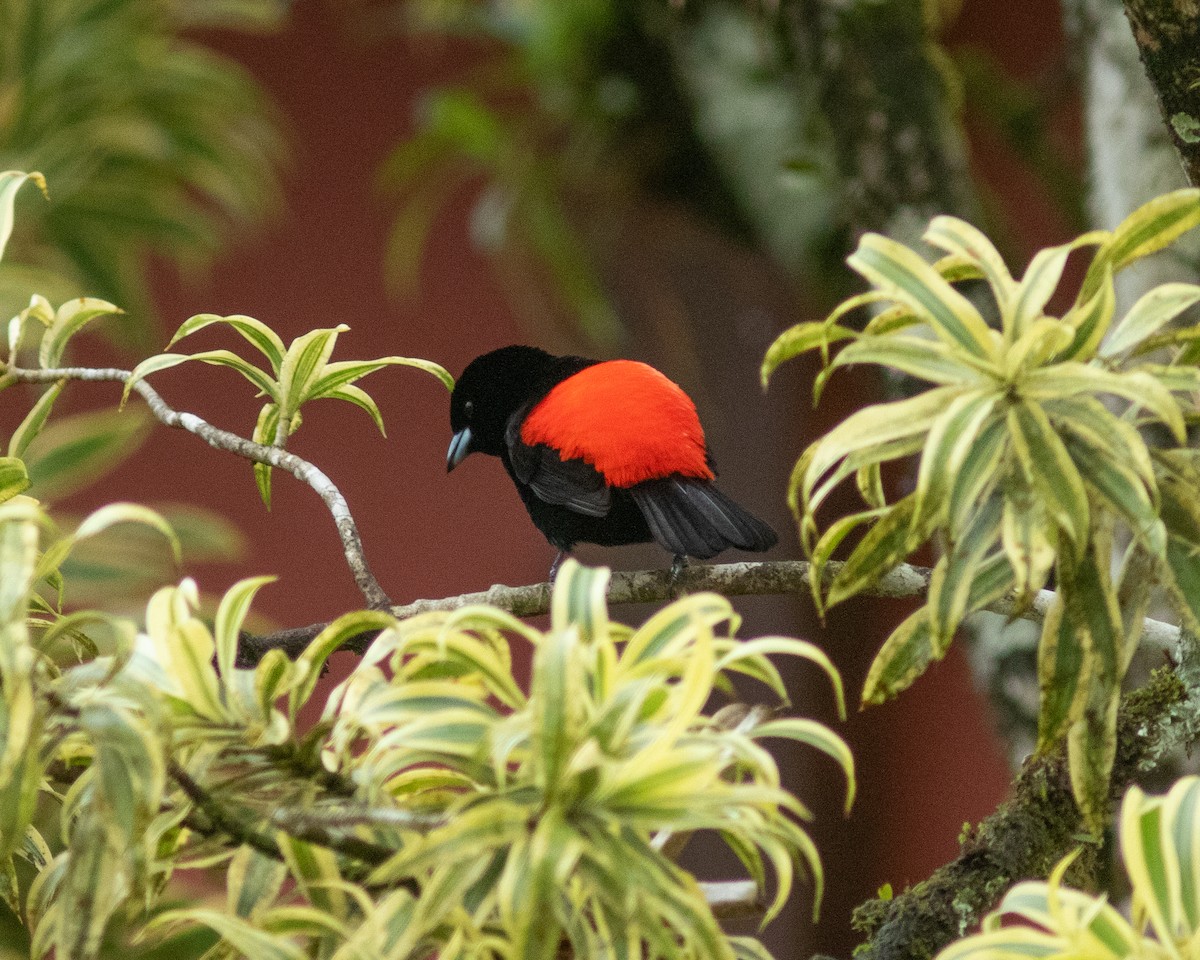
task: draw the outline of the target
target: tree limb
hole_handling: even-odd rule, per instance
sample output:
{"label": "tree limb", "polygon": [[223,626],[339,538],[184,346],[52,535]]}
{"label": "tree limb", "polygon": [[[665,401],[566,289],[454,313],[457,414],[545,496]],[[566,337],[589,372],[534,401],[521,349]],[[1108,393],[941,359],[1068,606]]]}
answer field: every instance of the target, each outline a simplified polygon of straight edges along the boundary
{"label": "tree limb", "polygon": [[[132,389],[144,399],[155,417],[166,426],[182,429],[197,436],[215,448],[286,471],[313,489],[326,505],[334,520],[348,565],[370,609],[386,608],[391,602],[367,564],[360,535],[346,500],[331,479],[313,464],[278,447],[266,446],[213,426],[194,414],[174,410],[145,380],[138,380]],[[132,376],[130,371],[113,368],[85,368],[73,367],[35,370],[18,368],[10,364],[5,371],[16,380],[27,383],[47,383],[65,380],[88,382],[125,382]]]}
{"label": "tree limb", "polygon": [[1183,164],[1184,170],[1193,186],[1200,186],[1200,2],[1196,0],[1125,0],[1124,6],[1147,74],[1157,93],[1166,125]]}
{"label": "tree limb", "polygon": [[[870,900],[855,911],[851,924],[869,938],[855,950],[855,960],[927,960],[980,922],[1012,884],[1022,879],[1044,879],[1061,858],[1076,848],[1086,833],[1083,818],[1073,798],[1065,740],[1053,752],[1029,758],[1017,780],[1013,798],[973,829],[965,830],[959,857],[892,900]],[[1173,671],[1165,667],[1156,672],[1147,686],[1123,697],[1117,720],[1117,754],[1108,791],[1114,804],[1130,784],[1138,781],[1174,734],[1176,708],[1186,700],[1187,689]],[[1099,844],[1086,845],[1067,875],[1071,885],[1095,891],[1101,884],[1104,861]]]}

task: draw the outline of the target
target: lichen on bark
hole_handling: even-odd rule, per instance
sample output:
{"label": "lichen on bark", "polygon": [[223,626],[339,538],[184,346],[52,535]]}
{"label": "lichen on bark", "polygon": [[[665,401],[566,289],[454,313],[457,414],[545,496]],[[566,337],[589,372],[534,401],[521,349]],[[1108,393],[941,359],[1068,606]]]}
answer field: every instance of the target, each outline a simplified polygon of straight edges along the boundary
{"label": "lichen on bark", "polygon": [[[1081,814],[1073,799],[1065,747],[1028,760],[1016,782],[1013,797],[975,828],[965,831],[959,857],[892,900],[871,900],[856,909],[851,924],[868,938],[855,952],[856,960],[928,960],[979,923],[1012,884],[1023,879],[1044,879],[1061,858],[1075,849],[1086,835]],[[1157,670],[1147,685],[1123,698],[1118,718],[1118,750],[1109,793],[1114,804],[1129,784],[1143,777],[1145,762],[1171,723],[1173,708],[1187,697],[1184,685],[1170,669]],[[1083,852],[1072,865],[1066,880],[1074,886],[1094,891],[1100,884],[1105,861],[1099,844],[1082,842]]]}
{"label": "lichen on bark", "polygon": [[1125,0],[1125,9],[1147,74],[1157,93],[1165,122],[1188,178],[1194,186],[1200,186],[1200,0]]}

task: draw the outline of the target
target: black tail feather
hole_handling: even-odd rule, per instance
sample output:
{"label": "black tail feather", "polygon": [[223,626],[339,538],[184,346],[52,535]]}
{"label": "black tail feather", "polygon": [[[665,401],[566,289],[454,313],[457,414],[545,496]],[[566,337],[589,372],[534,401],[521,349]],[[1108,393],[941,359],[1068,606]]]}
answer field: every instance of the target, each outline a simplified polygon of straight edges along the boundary
{"label": "black tail feather", "polygon": [[673,553],[706,559],[730,547],[756,552],[767,550],[778,541],[773,530],[707,481],[682,476],[644,482],[628,489],[644,516],[656,541]]}

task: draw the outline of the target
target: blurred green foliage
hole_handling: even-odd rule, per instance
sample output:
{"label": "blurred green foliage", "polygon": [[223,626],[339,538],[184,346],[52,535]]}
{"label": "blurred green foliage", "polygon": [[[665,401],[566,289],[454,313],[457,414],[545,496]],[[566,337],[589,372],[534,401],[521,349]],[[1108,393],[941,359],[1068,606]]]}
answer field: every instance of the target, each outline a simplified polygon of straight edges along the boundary
{"label": "blurred green foliage", "polygon": [[22,199],[20,225],[0,276],[0,316],[9,317],[25,306],[32,288],[58,302],[85,293],[125,304],[129,313],[106,331],[121,343],[144,342],[153,325],[145,265],[149,254],[185,268],[202,264],[228,236],[230,226],[259,221],[279,199],[275,169],[283,148],[274,112],[262,91],[242,67],[185,36],[189,29],[223,27],[260,30],[276,26],[287,5],[280,0],[66,0],[0,0],[0,169],[41,170],[54,185],[48,202],[31,193]]}
{"label": "blurred green foliage", "polygon": [[[611,346],[623,335],[604,282],[604,257],[647,202],[681,205],[713,230],[766,251],[818,301],[847,294],[838,266],[852,245],[853,183],[832,128],[868,122],[858,116],[833,116],[820,54],[821,30],[838,31],[837,17],[815,15],[803,2],[761,6],[721,0],[669,4],[655,0],[500,0],[392,0],[369,8],[388,11],[406,32],[485,42],[482,47],[450,44],[447,50],[476,52],[477,62],[451,82],[431,88],[419,113],[419,134],[398,147],[381,172],[385,186],[401,200],[388,255],[391,278],[398,291],[412,292],[428,227],[451,194],[476,187],[470,228],[476,245],[494,255],[502,276],[521,294],[531,285],[550,294],[583,334],[601,346]],[[967,50],[950,57],[936,44],[959,10],[956,2],[911,4],[911,15],[922,18],[925,48],[915,54],[935,64],[943,106],[955,136],[962,138],[965,104],[981,128],[1004,143],[1074,224],[1081,218],[1082,179],[1051,129],[1063,99],[1046,92],[1071,90],[1068,72],[1046,88],[1010,75],[983,52]],[[989,231],[1005,238],[1016,214],[993,202],[986,207]],[[908,15],[895,3],[890,16]],[[879,210],[884,222],[897,211]]]}

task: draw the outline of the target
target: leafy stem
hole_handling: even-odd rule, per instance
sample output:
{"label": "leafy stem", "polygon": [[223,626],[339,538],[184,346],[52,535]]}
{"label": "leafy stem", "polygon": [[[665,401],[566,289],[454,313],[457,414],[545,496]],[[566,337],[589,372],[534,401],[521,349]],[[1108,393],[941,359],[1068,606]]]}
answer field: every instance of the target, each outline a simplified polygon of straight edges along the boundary
{"label": "leafy stem", "polygon": [[[334,520],[348,566],[369,608],[382,609],[390,605],[390,600],[370,569],[365,556],[361,537],[346,500],[332,480],[316,466],[300,457],[279,448],[261,444],[214,426],[195,414],[174,410],[146,380],[139,380],[130,388],[142,397],[155,417],[166,426],[182,429],[197,436],[214,448],[232,453],[257,463],[284,470],[313,489],[325,504]],[[45,369],[25,369],[9,364],[5,369],[6,375],[21,383],[51,383],[63,380],[87,382],[128,382],[132,375],[131,371],[114,368],[69,367]]]}

